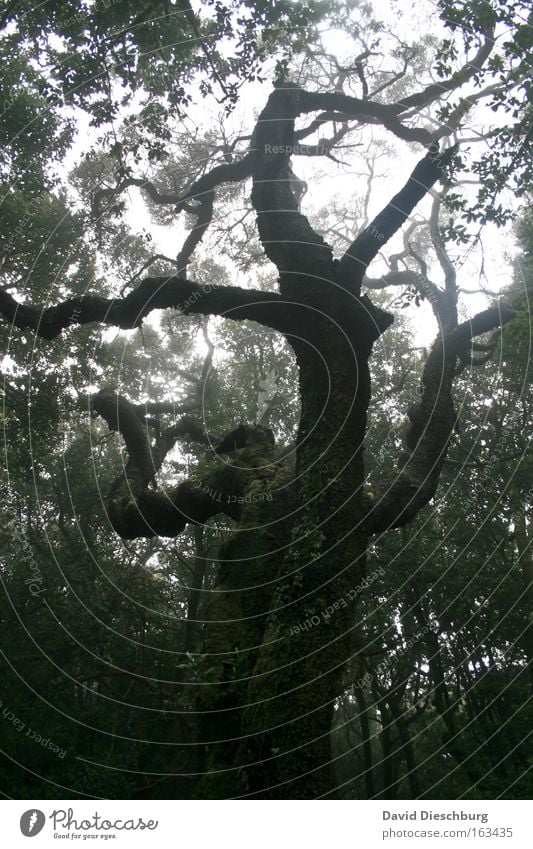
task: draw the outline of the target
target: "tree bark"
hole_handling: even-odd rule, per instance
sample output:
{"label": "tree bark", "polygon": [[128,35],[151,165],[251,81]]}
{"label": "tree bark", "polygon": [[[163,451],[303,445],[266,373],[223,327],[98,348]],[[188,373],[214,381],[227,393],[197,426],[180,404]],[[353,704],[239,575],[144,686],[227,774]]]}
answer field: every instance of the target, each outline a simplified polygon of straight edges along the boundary
{"label": "tree bark", "polygon": [[359,715],[365,770],[364,774],[366,794],[367,798],[371,799],[375,796],[374,777],[374,771],[372,747],[372,742],[368,711],[365,695],[361,688],[357,686],[356,691],[356,695],[359,711]]}

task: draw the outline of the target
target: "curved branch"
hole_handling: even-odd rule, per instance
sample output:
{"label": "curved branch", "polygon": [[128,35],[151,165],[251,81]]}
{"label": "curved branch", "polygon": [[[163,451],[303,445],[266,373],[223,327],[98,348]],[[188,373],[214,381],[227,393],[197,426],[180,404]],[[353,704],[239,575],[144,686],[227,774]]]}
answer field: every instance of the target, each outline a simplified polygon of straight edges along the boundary
{"label": "curved branch", "polygon": [[157,262],[164,262],[177,267],[177,261],[163,254],[154,254],[146,260],[136,273],[124,284],[121,290],[122,297],[127,288],[136,280],[151,266]]}
{"label": "curved branch", "polygon": [[457,276],[455,268],[449,257],[439,229],[439,216],[442,200],[445,194],[446,190],[440,194],[436,194],[433,201],[429,222],[429,227],[431,240],[436,252],[437,258],[444,275],[446,294],[456,309],[458,293],[457,292]]}
{"label": "curved branch", "polygon": [[321,265],[331,266],[332,249],[319,234],[314,231],[306,217],[299,212],[298,203],[291,189],[294,176],[290,167],[290,158],[294,149],[294,124],[296,116],[302,111],[301,96],[303,91],[296,86],[286,84],[285,88],[278,88],[274,90],[260,116],[253,136],[254,160],[252,202],[257,214],[257,221],[260,239],[267,256],[277,267],[280,272],[291,272],[320,274]]}
{"label": "curved branch", "polygon": [[442,174],[455,153],[455,148],[450,148],[442,154],[433,146],[424,157],[415,167],[406,184],[374,219],[368,227],[359,234],[340,261],[338,268],[337,281],[346,286],[353,285],[353,280],[362,280],[366,268],[382,248],[405,222],[412,211]]}
{"label": "curved branch", "polygon": [[70,326],[98,322],[126,329],[138,328],[146,316],[155,309],[175,308],[185,315],[217,315],[236,320],[249,319],[284,332],[290,331],[293,318],[290,307],[285,300],[275,293],[232,287],[201,285],[173,276],[165,277],[145,278],[138,287],[123,298],[110,299],[90,294],[70,298],[55,306],[47,307],[21,304],[5,289],[0,288],[0,315],[20,329],[30,329],[43,338],[52,339]]}
{"label": "curved branch", "polygon": [[[290,190],[289,159],[295,148],[294,140],[306,136],[312,128],[341,115],[343,120],[356,119],[361,122],[380,123],[402,139],[419,142],[428,146],[432,144],[432,134],[423,129],[406,127],[396,119],[403,107],[397,105],[388,105],[360,99],[339,93],[308,92],[293,84],[286,83],[273,92],[261,114],[252,138],[254,157],[252,200],[257,213],[261,241],[267,254],[280,271],[311,271],[320,274],[320,265],[331,262],[331,249],[313,229],[305,216],[301,215]],[[398,201],[410,201],[405,217],[435,181],[444,162],[433,153],[429,160],[418,166],[411,179],[424,186],[423,192],[411,192],[414,197],[399,196]],[[305,130],[294,133],[294,121],[299,114],[321,110],[321,115]],[[390,236],[402,223],[405,218],[392,229]],[[310,246],[316,246],[316,250],[310,250]],[[300,250],[304,244],[307,250]]]}
{"label": "curved branch", "polygon": [[224,163],[214,167],[213,169],[196,180],[192,184],[177,202],[176,207],[177,212],[188,208],[186,203],[190,200],[197,200],[203,195],[211,192],[220,185],[227,182],[239,182],[244,179],[252,176],[253,160],[253,152],[251,149],[242,159],[229,163]]}
{"label": "curved branch", "polygon": [[346,121],[354,119],[361,123],[381,124],[392,133],[404,140],[428,146],[433,142],[433,134],[421,127],[407,127],[397,119],[403,110],[402,104],[383,104],[370,100],[363,100],[338,92],[307,92],[300,89],[300,112],[321,111],[325,114],[316,120],[323,124],[327,120]]}
{"label": "curved branch", "polygon": [[457,358],[472,338],[504,325],[514,318],[517,312],[503,305],[497,305],[475,315],[472,319],[461,324],[443,337],[439,336],[433,346],[424,366],[421,383],[423,391],[419,403],[412,406],[408,412],[410,423],[404,435],[406,452],[400,460],[400,470],[395,479],[377,495],[371,504],[366,526],[371,534],[403,526],[412,520],[417,514],[435,495],[450,439],[454,431],[457,419],[452,396],[452,389],[455,376]]}
{"label": "curved branch", "polygon": [[[329,120],[345,121],[351,119],[363,120],[368,123],[379,123],[398,137],[407,141],[418,142],[428,147],[435,139],[435,134],[423,128],[405,126],[400,119],[406,111],[415,109],[418,111],[434,102],[446,94],[462,86],[480,71],[491,53],[494,45],[493,33],[489,32],[486,36],[472,60],[465,63],[463,67],[449,78],[438,83],[432,83],[420,91],[408,96],[393,104],[382,104],[366,97],[362,100],[339,92],[331,93],[316,93],[302,92],[302,111],[315,111],[320,109],[325,113],[311,125],[313,130],[318,129],[321,124]],[[379,92],[379,88],[372,94],[373,98]],[[490,92],[487,88],[482,96]]]}
{"label": "curved branch", "polygon": [[457,351],[460,347],[469,343],[473,338],[501,327],[513,320],[518,313],[518,311],[503,304],[497,304],[489,308],[476,314],[473,318],[465,321],[460,324],[448,335],[447,342],[451,349]]}
{"label": "curved branch", "polygon": [[427,106],[447,93],[456,89],[461,86],[479,73],[492,51],[495,43],[492,30],[485,37],[472,60],[465,63],[463,67],[449,78],[438,83],[431,84],[419,92],[404,98],[395,105],[402,111],[414,108],[418,110]]}
{"label": "curved branch", "polygon": [[209,337],[208,328],[208,320],[206,317],[202,324],[202,333],[204,341],[207,347],[207,351],[202,368],[201,378],[198,383],[198,388],[200,393],[203,393],[213,366],[213,359],[215,351],[215,346]]}
{"label": "curved branch", "polygon": [[210,439],[200,425],[188,416],[163,431],[152,443],[146,426],[139,415],[137,407],[121,396],[109,391],[101,391],[91,399],[91,407],[105,419],[110,429],[119,432],[125,441],[128,459],[122,474],[112,484],[108,497],[108,515],[114,529],[123,539],[150,538],[156,536],[175,537],[183,531],[187,524],[201,524],[221,512],[238,521],[248,484],[257,477],[257,466],[274,459],[274,441],[271,431],[261,427],[249,428],[241,426],[221,442],[218,450],[231,452],[241,448],[239,463],[234,466],[227,462],[217,464],[207,473],[162,492],[149,488],[167,455],[179,438],[187,438],[209,445]]}
{"label": "curved branch", "polygon": [[415,286],[418,288],[421,282],[421,276],[416,272],[409,269],[399,270],[389,272],[379,278],[372,278],[365,275],[363,278],[363,286],[368,289],[377,290],[385,289],[389,286]]}
{"label": "curved branch", "polygon": [[417,288],[421,295],[429,301],[435,317],[442,332],[446,332],[456,325],[457,321],[456,297],[450,298],[447,291],[443,291],[429,278],[428,273],[427,264],[422,256],[419,255],[406,237],[403,242],[406,246],[407,253],[413,257],[420,267],[420,273],[419,282]]}
{"label": "curved branch", "polygon": [[101,204],[102,199],[108,197],[112,198],[132,187],[137,187],[145,191],[153,202],[159,205],[174,205],[177,213],[184,210],[193,214],[196,210],[188,201],[200,199],[204,194],[212,192],[216,187],[226,182],[237,182],[252,175],[252,156],[249,152],[240,160],[215,166],[212,170],[195,180],[185,192],[181,194],[159,192],[152,182],[144,178],[128,178],[119,183],[116,187],[110,187],[99,190],[93,194],[92,209],[93,217],[99,218],[102,213]]}
{"label": "curved branch", "polygon": [[[152,442],[144,414],[149,405],[134,405],[125,398],[109,390],[102,390],[90,398],[90,407],[103,418],[111,431],[120,432],[124,439],[129,456],[126,472],[134,493],[139,494],[157,474],[166,456],[179,438],[187,437],[201,444],[209,445],[210,439],[201,426],[191,417],[185,416],[177,422],[161,431]],[[163,409],[161,405],[157,405],[159,410]]]}
{"label": "curved branch", "polygon": [[189,262],[197,246],[201,241],[213,218],[214,190],[202,195],[200,205],[196,211],[196,223],[187,237],[180,252],[177,256],[177,273],[179,277],[184,277],[186,273]]}
{"label": "curved branch", "polygon": [[114,198],[128,189],[132,187],[137,187],[145,191],[153,202],[158,205],[176,205],[182,200],[181,196],[174,193],[161,193],[152,182],[144,178],[135,178],[131,177],[121,181],[116,187],[108,187],[97,190],[92,197],[92,212],[93,218],[98,219],[102,214],[101,201],[106,198]]}
{"label": "curved branch", "polygon": [[[458,130],[462,120],[474,106],[477,103],[485,97],[492,96],[503,89],[500,84],[494,84],[485,87],[485,88],[461,99],[455,106],[439,129],[433,132],[433,138],[437,140],[450,135]],[[460,143],[464,144],[465,142],[462,138]]]}
{"label": "curved branch", "polygon": [[[298,140],[319,129],[322,124],[329,121],[347,122],[354,119],[362,123],[380,124],[402,140],[420,143],[428,148],[436,138],[441,138],[442,130],[435,134],[423,128],[406,126],[400,119],[409,110],[419,110],[429,105],[444,95],[460,87],[480,71],[493,48],[494,41],[492,32],[486,35],[474,58],[449,78],[438,83],[433,83],[422,90],[406,97],[394,104],[383,104],[365,97],[361,99],[339,92],[309,92],[290,84],[285,84],[293,93],[298,92],[298,110],[293,117],[305,112],[322,112],[308,128],[298,131],[294,136]],[[252,176],[254,147],[252,138],[251,150],[239,161],[221,164],[199,178],[182,194],[159,192],[152,182],[144,178],[127,178],[114,188],[101,189],[93,195],[93,214],[98,218],[101,213],[101,200],[106,197],[113,197],[133,186],[143,189],[155,204],[175,205],[177,212],[188,208],[188,200],[196,199],[225,182],[235,182]],[[466,108],[461,101],[457,121]],[[483,91],[483,96],[491,92],[490,87]],[[470,100],[480,99],[476,94]],[[379,88],[372,96],[379,93]]]}

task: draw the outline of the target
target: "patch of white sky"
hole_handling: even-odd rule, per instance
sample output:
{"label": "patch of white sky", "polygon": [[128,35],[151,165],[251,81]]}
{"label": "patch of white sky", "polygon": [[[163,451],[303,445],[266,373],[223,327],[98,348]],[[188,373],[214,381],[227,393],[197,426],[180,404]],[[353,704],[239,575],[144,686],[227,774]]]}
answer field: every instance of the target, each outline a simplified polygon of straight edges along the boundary
{"label": "patch of white sky", "polygon": [[[368,213],[371,219],[404,184],[408,175],[423,153],[420,147],[400,141],[379,127],[365,127],[359,131],[357,140],[362,146],[338,153],[343,165],[322,157],[293,156],[293,168],[310,186],[302,210],[313,222],[318,210],[335,203],[350,210],[366,190],[365,162],[381,142],[386,142],[389,153],[378,159],[378,176],[373,180],[368,205]],[[487,306],[489,295],[482,292],[485,287],[490,294],[499,292],[509,284],[511,277],[510,259],[516,249],[511,226],[500,228],[487,223],[480,239],[467,246],[449,245],[449,252],[458,273],[458,286],[462,291],[460,309],[463,316],[471,315]],[[267,81],[246,83],[241,89],[239,103],[231,115],[222,117],[222,107],[212,98],[203,98],[197,85],[190,87],[193,101],[187,113],[186,126],[198,128],[199,134],[224,122],[225,135],[250,134],[273,85],[271,73]],[[430,33],[436,39],[449,34],[440,20],[435,4],[426,0],[411,2],[397,1],[375,7],[375,14],[396,37],[382,35],[383,68],[389,66],[398,44],[397,38],[413,43],[422,42]],[[150,234],[154,251],[175,258],[188,232],[182,219],[179,215],[169,227],[153,222],[140,190],[132,188],[126,194],[125,222],[134,234]],[[437,326],[429,305],[424,302],[404,312],[413,325],[415,346],[427,346],[435,336]],[[97,144],[97,132],[90,127],[88,117],[76,109],[77,138],[63,166],[70,168],[90,146]],[[353,59],[353,44],[341,30],[322,30],[324,46],[341,61]],[[388,271],[384,258],[396,252],[401,244],[401,235],[396,235],[368,270],[372,277]],[[478,106],[473,110],[471,123],[482,127],[495,124],[499,117],[486,107]],[[257,284],[253,273],[245,275],[234,268],[231,277],[237,285],[250,286]],[[417,220],[428,217],[431,200],[428,196],[411,215]],[[430,263],[430,276],[437,285],[442,285],[442,272],[435,261]],[[213,247],[207,238],[195,256],[209,255]],[[104,339],[114,338],[117,331],[110,329],[103,332]],[[477,187],[465,186],[466,195],[472,199]],[[204,349],[203,337],[198,333],[197,344],[199,353]],[[474,145],[473,155],[479,156],[484,143]],[[310,145],[319,141],[317,134],[304,140]],[[432,125],[429,115],[421,118],[430,129]],[[223,209],[215,209],[215,218],[226,215]],[[141,164],[139,176],[148,175],[148,167],[143,171]],[[153,313],[150,322],[158,324],[157,315]],[[400,292],[389,290],[394,299]],[[186,125],[177,121],[175,125],[181,129]],[[132,104],[127,111],[132,112],[137,104]],[[320,134],[327,136],[327,126]],[[512,198],[506,197],[505,202],[512,203]],[[420,86],[432,80],[424,79]],[[228,53],[232,45],[228,40]]]}

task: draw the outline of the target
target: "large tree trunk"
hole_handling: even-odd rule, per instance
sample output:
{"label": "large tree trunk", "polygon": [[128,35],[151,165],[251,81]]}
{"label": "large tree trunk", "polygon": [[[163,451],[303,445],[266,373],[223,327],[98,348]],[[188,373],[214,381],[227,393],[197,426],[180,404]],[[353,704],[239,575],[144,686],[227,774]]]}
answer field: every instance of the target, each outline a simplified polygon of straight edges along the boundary
{"label": "large tree trunk", "polygon": [[[339,692],[339,674],[350,657],[356,620],[355,605],[364,571],[368,533],[361,526],[369,508],[363,489],[364,476],[363,447],[370,390],[368,359],[371,346],[362,333],[354,344],[343,326],[323,317],[306,329],[305,339],[292,340],[299,364],[302,411],[298,443],[296,474],[299,498],[289,546],[281,559],[277,553],[261,558],[269,549],[263,532],[254,531],[254,560],[239,566],[246,585],[268,582],[269,591],[253,592],[252,599],[241,596],[240,617],[233,607],[233,619],[246,617],[247,624],[217,632],[228,652],[237,638],[235,631],[247,629],[247,659],[239,677],[248,677],[245,714],[240,714],[244,686],[233,682],[226,692],[224,721],[213,720],[231,738],[241,737],[238,749],[234,741],[223,748],[210,746],[208,783],[202,782],[202,793],[210,795],[247,795],[263,798],[316,798],[332,792],[330,735],[333,707]],[[228,770],[230,755],[234,754],[234,781],[220,780],[220,770]],[[288,511],[277,504],[271,534],[277,521],[286,524]],[[361,315],[360,302],[352,298],[351,322]],[[218,702],[214,688],[214,700],[206,699],[213,709]],[[227,564],[221,566],[221,575],[227,575]],[[258,654],[249,649],[261,644]],[[249,662],[256,658],[255,669]]]}
{"label": "large tree trunk", "polygon": [[204,752],[203,765],[204,775],[198,784],[197,798],[226,798],[239,795],[241,787],[236,756],[241,739],[243,710],[247,702],[248,686],[263,638],[275,583],[284,554],[290,541],[291,514],[296,506],[292,471],[289,466],[274,463],[274,451],[244,451],[239,462],[255,469],[253,480],[243,494],[244,503],[239,528],[221,548],[216,583],[207,608],[203,663],[196,707],[200,711],[199,740]]}

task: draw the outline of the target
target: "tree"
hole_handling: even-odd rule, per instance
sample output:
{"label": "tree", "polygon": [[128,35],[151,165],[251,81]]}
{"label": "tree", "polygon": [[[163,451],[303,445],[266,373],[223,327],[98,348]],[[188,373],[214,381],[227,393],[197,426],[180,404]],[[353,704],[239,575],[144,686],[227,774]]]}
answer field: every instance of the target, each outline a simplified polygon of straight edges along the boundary
{"label": "tree", "polygon": [[[195,791],[199,797],[319,798],[332,793],[330,731],[335,705],[342,694],[362,636],[354,632],[358,599],[375,576],[366,562],[382,536],[407,527],[434,498],[458,421],[453,390],[462,369],[491,352],[484,336],[514,320],[518,309],[497,302],[466,320],[459,319],[457,278],[447,243],[465,238],[465,225],[452,219],[506,222],[508,214],[495,198],[511,177],[527,178],[525,120],[517,99],[527,73],[521,7],[484,3],[466,3],[460,17],[441,5],[453,34],[437,50],[437,81],[418,86],[414,69],[422,55],[403,42],[394,69],[383,74],[373,61],[381,28],[358,2],[313,9],[306,19],[299,4],[286,12],[289,27],[273,45],[278,52],[274,86],[256,121],[232,139],[190,139],[167,168],[142,169],[163,160],[170,135],[164,121],[133,124],[126,115],[119,131],[112,127],[113,144],[78,170],[77,181],[86,188],[97,173],[103,184],[91,196],[96,253],[110,247],[114,218],[125,210],[121,195],[139,187],[153,206],[188,215],[192,224],[169,274],[166,256],[147,257],[140,274],[133,274],[122,290],[102,279],[88,292],[67,283],[68,297],[59,286],[52,305],[21,299],[18,281],[10,277],[0,292],[0,312],[13,329],[52,341],[76,326],[100,324],[149,332],[147,318],[156,310],[175,310],[184,316],[221,317],[232,322],[254,322],[284,338],[296,362],[300,411],[295,449],[281,460],[272,427],[259,414],[214,435],[197,417],[198,396],[191,405],[150,399],[143,403],[107,385],[91,395],[90,409],[123,438],[127,459],[109,487],[106,516],[122,540],[174,538],[223,514],[237,524],[218,552],[215,585],[207,607],[196,704],[202,777]],[[152,24],[152,7],[134,13],[113,5],[113,15],[128,15],[116,39],[101,40],[107,12],[79,20],[65,3],[51,23],[65,44],[82,48],[73,68],[44,37],[44,22],[35,15],[24,18],[13,3],[6,19],[16,23],[18,38],[46,56],[49,78],[100,124],[121,116],[115,95],[117,82],[127,85],[126,107],[136,91],[169,98],[170,106],[187,102],[186,88],[178,94],[166,71],[166,61],[181,85],[226,86],[232,72],[249,77],[253,63],[223,63],[188,48],[183,53],[156,48],[156,66],[145,62],[144,39],[174,23],[169,11]],[[416,165],[397,180],[397,191],[372,219],[353,231],[339,257],[300,209],[301,187],[290,164],[294,155],[333,158],[365,128],[378,129],[420,151]],[[419,371],[420,390],[410,407],[394,474],[368,477],[381,448],[374,444],[374,461],[367,459],[372,353],[380,337],[389,331],[395,318],[371,292],[398,284],[407,288],[405,298],[430,303],[440,331]],[[193,258],[213,221],[218,196],[231,206],[246,179],[252,181],[251,201],[260,248],[277,273],[277,291],[224,284]],[[492,130],[501,140],[507,131],[508,151],[490,158],[498,178],[470,204],[460,195],[466,167],[483,178],[488,159],[470,159],[462,152],[471,135],[472,109],[486,101],[511,112],[514,123]],[[368,269],[428,195],[432,200],[425,231],[444,283],[437,285],[411,234],[384,276],[371,277]],[[409,730],[401,715],[405,687],[390,695],[402,680],[404,656],[398,655],[392,680],[375,682],[371,695],[383,716],[385,762],[392,770],[393,756],[386,730],[393,721],[409,752]],[[155,483],[172,451],[182,439],[212,448],[194,474],[164,488]],[[363,49],[350,66],[328,52],[313,27],[321,13]],[[240,4],[245,45],[270,32],[269,4]],[[185,6],[180,26],[209,27],[206,3],[204,23]],[[189,180],[189,167],[203,145],[206,157]],[[316,39],[307,44],[290,36],[301,26]],[[417,608],[413,622],[422,628],[430,613]],[[210,371],[209,354],[199,380],[202,391]],[[38,295],[49,282],[44,279],[28,287]],[[463,34],[464,62],[456,62]],[[161,273],[142,276],[156,262]],[[196,553],[202,559],[202,539],[196,538]],[[359,694],[361,717],[368,711]],[[474,11],[471,30],[464,19]],[[391,772],[382,786],[394,784]]]}

